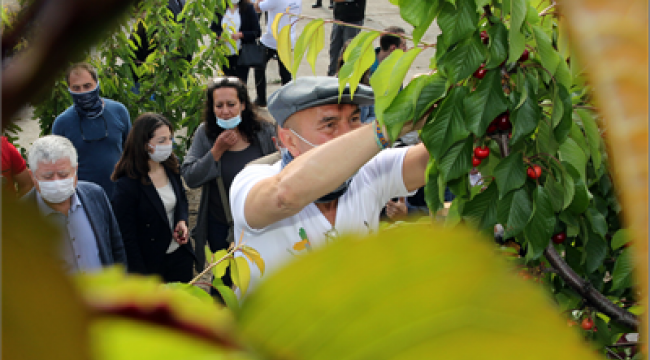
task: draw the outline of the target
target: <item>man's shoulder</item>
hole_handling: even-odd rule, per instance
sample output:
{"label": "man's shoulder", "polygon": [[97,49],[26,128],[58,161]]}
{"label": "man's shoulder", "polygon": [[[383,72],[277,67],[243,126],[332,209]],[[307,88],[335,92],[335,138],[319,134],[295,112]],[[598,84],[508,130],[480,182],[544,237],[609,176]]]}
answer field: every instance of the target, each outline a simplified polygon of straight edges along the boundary
{"label": "man's shoulder", "polygon": [[74,110],[73,105],[71,105],[62,112],[55,118],[54,122],[60,122],[73,121],[78,120],[78,115]]}
{"label": "man's shoulder", "polygon": [[84,196],[99,197],[101,198],[106,196],[104,189],[100,186],[94,183],[81,180],[78,180],[77,186],[77,190],[79,194],[83,197]]}
{"label": "man's shoulder", "polygon": [[102,98],[104,101],[106,105],[107,109],[114,110],[118,110],[128,112],[127,108],[126,107],[123,103],[110,99],[106,98]]}

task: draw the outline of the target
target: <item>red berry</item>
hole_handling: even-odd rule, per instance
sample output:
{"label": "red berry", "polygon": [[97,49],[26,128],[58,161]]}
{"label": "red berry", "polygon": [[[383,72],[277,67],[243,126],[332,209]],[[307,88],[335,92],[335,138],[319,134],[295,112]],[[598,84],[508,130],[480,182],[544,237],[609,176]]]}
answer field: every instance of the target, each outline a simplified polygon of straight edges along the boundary
{"label": "red berry", "polygon": [[533,168],[535,172],[537,178],[539,178],[542,174],[542,170],[540,166],[536,165],[534,165]]}
{"label": "red berry", "polygon": [[525,49],[522,54],[520,58],[519,57],[519,62],[523,62],[528,60],[529,58],[529,51],[526,49]]}
{"label": "red berry", "polygon": [[512,125],[509,119],[509,115],[508,112],[506,112],[497,117],[496,123],[498,129],[504,131],[508,130],[512,128]]}
{"label": "red berry", "polygon": [[481,146],[483,147],[478,147],[474,149],[474,154],[476,158],[480,159],[484,159],[488,157],[490,152],[489,148],[486,146]]}
{"label": "red berry", "polygon": [[478,68],[472,75],[478,79],[483,79],[487,72],[487,69],[485,69],[482,67]]}
{"label": "red berry", "polygon": [[476,167],[480,165],[482,161],[482,160],[474,156],[473,158],[472,156],[472,163],[474,167]]}
{"label": "red berry", "polygon": [[[528,168],[527,171],[527,176],[532,179],[534,180],[540,177],[541,175],[541,168],[538,167],[540,166],[535,165],[533,166]],[[536,167],[539,168],[539,173],[536,168]]]}
{"label": "red berry", "polygon": [[481,31],[480,36],[481,39],[484,44],[488,44],[489,40],[489,36],[487,32],[487,31],[483,30],[485,31]]}
{"label": "red berry", "polygon": [[586,330],[590,330],[593,328],[594,324],[593,320],[590,318],[586,318],[582,320],[581,325],[582,329]]}
{"label": "red berry", "polygon": [[555,244],[562,244],[566,239],[566,235],[564,232],[560,232],[560,233],[553,235],[552,240]]}

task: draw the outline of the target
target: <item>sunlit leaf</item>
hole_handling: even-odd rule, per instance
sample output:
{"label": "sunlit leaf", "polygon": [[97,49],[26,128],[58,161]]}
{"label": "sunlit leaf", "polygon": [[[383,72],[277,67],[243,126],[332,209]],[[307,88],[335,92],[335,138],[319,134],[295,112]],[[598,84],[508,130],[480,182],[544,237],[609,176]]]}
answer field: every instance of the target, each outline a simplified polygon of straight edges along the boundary
{"label": "sunlit leaf", "polygon": [[260,271],[260,275],[264,275],[265,265],[264,261],[257,250],[249,246],[244,245],[242,248],[242,253],[249,259],[251,263],[253,263],[257,266]]}
{"label": "sunlit leaf", "polygon": [[[343,91],[348,83],[350,84],[350,93],[353,95],[363,74],[372,66],[376,59],[373,45],[373,41],[379,36],[379,32],[372,31],[370,32],[360,32],[352,41],[348,46],[343,54],[344,64],[339,71],[338,75],[339,81],[339,94]],[[374,89],[376,95],[376,89]]]}
{"label": "sunlit leaf", "polygon": [[538,26],[533,26],[533,31],[535,39],[537,43],[537,53],[539,57],[543,67],[551,74],[555,74],[560,59],[557,53],[553,47],[552,48],[551,40],[544,30]]}
{"label": "sunlit leaf", "polygon": [[616,232],[612,238],[611,242],[611,246],[612,250],[617,250],[631,241],[630,235],[630,230],[626,229],[621,229]]}
{"label": "sunlit leaf", "polygon": [[[215,277],[217,278],[221,278],[224,276],[227,269],[229,265],[229,263],[228,259],[224,259],[218,264],[212,268],[212,272]],[[222,259],[228,255],[228,250],[225,249],[217,251],[214,255],[214,261],[217,261]]]}
{"label": "sunlit leaf", "polygon": [[233,283],[241,292],[242,296],[246,294],[250,281],[250,268],[247,261],[244,257],[239,256],[229,259],[231,271],[231,276]]}
{"label": "sunlit leaf", "polygon": [[285,26],[281,29],[277,39],[277,52],[280,60],[284,64],[287,69],[293,69],[292,45],[291,36],[291,30],[292,26]]}
{"label": "sunlit leaf", "polygon": [[[324,40],[320,31],[322,29],[324,21],[321,19],[317,19],[308,23],[303,29],[299,37],[296,41],[294,49],[294,59],[293,66],[291,69],[292,76],[295,78],[297,75],[298,68],[307,49],[309,49],[308,55],[308,59],[314,58],[322,49],[324,45]],[[316,74],[315,65],[315,61],[310,62],[314,75]]]}

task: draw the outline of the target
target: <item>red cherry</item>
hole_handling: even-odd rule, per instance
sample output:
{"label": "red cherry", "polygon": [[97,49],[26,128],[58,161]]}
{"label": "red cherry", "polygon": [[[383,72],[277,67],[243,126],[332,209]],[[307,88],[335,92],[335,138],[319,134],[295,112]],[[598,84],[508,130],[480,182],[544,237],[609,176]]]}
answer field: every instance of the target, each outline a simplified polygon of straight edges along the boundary
{"label": "red cherry", "polygon": [[481,164],[482,160],[474,156],[473,158],[472,156],[472,165],[475,167],[479,166]]}
{"label": "red cherry", "polygon": [[560,232],[560,233],[553,235],[552,240],[555,244],[562,244],[566,239],[566,235],[564,232]]}
{"label": "red cherry", "polygon": [[525,49],[522,54],[520,58],[519,57],[519,62],[523,62],[528,60],[529,58],[529,54],[530,54],[528,50],[526,49]]}
{"label": "red cherry", "polygon": [[489,40],[489,36],[487,32],[487,31],[484,30],[480,32],[480,37],[482,41],[484,44],[488,44]]}
{"label": "red cherry", "polygon": [[593,320],[589,318],[586,318],[582,320],[581,325],[582,329],[586,330],[590,330],[593,328],[594,324]]}
{"label": "red cherry", "polygon": [[535,172],[537,178],[539,178],[542,174],[542,170],[540,166],[536,165],[534,165],[533,168]]}
{"label": "red cherry", "polygon": [[505,131],[511,129],[512,125],[509,119],[509,115],[508,112],[506,112],[497,117],[496,123],[499,130]]}
{"label": "red cherry", "polygon": [[533,167],[529,167],[527,170],[527,176],[532,179],[534,180],[538,178],[538,177]]}
{"label": "red cherry", "polygon": [[480,159],[484,159],[488,157],[490,152],[489,148],[486,146],[481,146],[483,147],[478,147],[474,149],[474,154],[476,158]]}
{"label": "red cherry", "polygon": [[[479,67],[473,74],[474,77],[478,79],[483,79],[487,72],[487,69],[482,68],[484,67]],[[484,66],[483,64],[482,66]]]}

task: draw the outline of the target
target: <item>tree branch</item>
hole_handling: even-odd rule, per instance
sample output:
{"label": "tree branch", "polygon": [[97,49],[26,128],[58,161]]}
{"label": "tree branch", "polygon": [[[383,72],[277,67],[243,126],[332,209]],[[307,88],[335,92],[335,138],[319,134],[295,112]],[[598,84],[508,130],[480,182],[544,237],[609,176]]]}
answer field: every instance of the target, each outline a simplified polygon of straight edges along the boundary
{"label": "tree branch", "polygon": [[564,260],[551,243],[545,250],[544,253],[550,264],[556,269],[563,280],[599,311],[608,316],[611,320],[623,325],[636,331],[639,326],[639,320],[636,316],[624,309],[617,306],[598,291],[587,281],[581,278]]}

